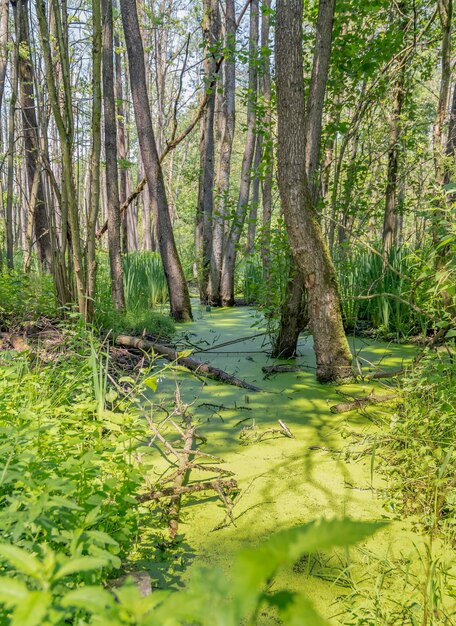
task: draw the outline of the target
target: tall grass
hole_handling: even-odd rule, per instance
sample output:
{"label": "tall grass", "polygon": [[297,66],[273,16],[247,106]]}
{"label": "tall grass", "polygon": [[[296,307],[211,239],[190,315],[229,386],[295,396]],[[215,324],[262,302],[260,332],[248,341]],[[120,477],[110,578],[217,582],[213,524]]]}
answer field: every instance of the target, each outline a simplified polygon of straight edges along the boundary
{"label": "tall grass", "polygon": [[129,310],[142,309],[148,307],[154,308],[166,303],[168,300],[168,292],[166,280],[160,256],[158,253],[154,252],[143,251],[141,252],[132,252],[124,255],[123,260],[124,282],[126,303]]}
{"label": "tall grass", "polygon": [[174,333],[174,324],[162,307],[168,300],[167,285],[159,254],[151,252],[132,252],[123,257],[124,282],[126,310],[123,314],[114,310],[112,304],[109,265],[108,255],[100,255],[97,279],[97,291],[95,309],[95,322],[105,330],[111,329],[115,332],[140,331],[145,330],[149,333],[169,337]]}
{"label": "tall grass", "polygon": [[[336,258],[336,266],[341,296],[344,321],[347,328],[353,328],[360,322],[366,322],[385,333],[393,333],[401,337],[406,337],[412,334],[426,334],[430,328],[430,317],[427,313],[432,305],[429,296],[429,281],[431,277],[425,275],[426,258],[425,251],[418,252],[404,247],[392,249],[387,265],[380,255],[371,250],[360,247],[348,255]],[[423,313],[418,312],[417,307],[422,309]],[[411,306],[412,302],[416,307]]]}

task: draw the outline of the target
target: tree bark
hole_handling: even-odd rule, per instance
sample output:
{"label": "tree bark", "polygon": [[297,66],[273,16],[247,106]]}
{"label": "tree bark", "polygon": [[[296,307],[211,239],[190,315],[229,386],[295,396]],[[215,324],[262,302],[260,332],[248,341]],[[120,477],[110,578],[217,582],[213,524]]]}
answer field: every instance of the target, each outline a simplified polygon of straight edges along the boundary
{"label": "tree bark", "polygon": [[0,118],[1,114],[4,92],[5,80],[8,61],[8,38],[9,34],[8,30],[9,0],[0,0],[1,4],[0,5]]}
{"label": "tree bark", "polygon": [[[214,159],[215,155],[214,122],[216,95],[216,88],[213,88],[208,98],[204,113],[201,120],[200,157],[199,184],[196,218],[195,239],[196,256],[200,301],[204,304],[208,302],[208,287],[211,257],[214,180]],[[216,54],[215,49],[219,39],[219,27],[218,0],[203,0],[203,17],[202,26],[204,47],[203,52],[203,68],[206,87],[210,84],[216,71]]]}
{"label": "tree bark", "polygon": [[221,136],[217,163],[215,189],[216,209],[213,221],[213,225],[210,272],[208,290],[208,300],[211,305],[216,306],[221,305],[220,292],[220,286],[222,267],[223,250],[225,241],[225,224],[228,208],[232,149],[235,129],[235,94],[236,72],[235,49],[236,25],[235,5],[234,0],[226,0],[225,11],[225,39],[224,44],[226,51],[223,78],[223,94],[222,107],[220,113]]}
{"label": "tree bark", "polygon": [[[352,377],[351,363],[352,359],[343,328],[336,275],[315,209],[307,179],[305,151],[306,147],[302,37],[303,0],[278,0],[276,20],[276,70],[278,125],[278,177],[280,197],[295,262],[304,277],[310,321],[317,363],[317,379],[322,382],[335,381]],[[326,80],[325,75],[316,72],[316,80]]]}
{"label": "tree bark", "polygon": [[[394,242],[394,234],[396,229],[397,215],[397,196],[400,150],[400,144],[402,133],[402,125],[401,120],[402,112],[405,96],[405,80],[406,58],[401,57],[399,61],[400,65],[398,72],[398,76],[393,87],[393,97],[392,108],[389,127],[389,138],[388,161],[384,219],[383,228],[383,250],[386,258],[389,256]],[[402,1],[399,5],[401,20],[399,27],[401,32],[405,33],[407,26],[406,4]]]}
{"label": "tree bark", "polygon": [[125,304],[122,267],[120,230],[121,226],[120,217],[120,206],[118,182],[117,147],[116,110],[114,88],[113,37],[113,12],[112,0],[102,0],[103,48],[103,88],[104,110],[104,135],[106,170],[106,190],[108,221],[108,244],[110,264],[112,299],[115,309],[121,311],[125,309]]}
{"label": "tree bark", "polygon": [[14,175],[15,134],[16,118],[15,113],[17,101],[18,89],[19,42],[17,26],[16,29],[16,41],[12,63],[11,94],[9,107],[8,124],[8,145],[7,168],[7,197],[5,219],[7,266],[10,270],[14,269],[14,236],[13,217]]}
{"label": "tree bark", "polygon": [[242,162],[240,186],[236,214],[228,234],[223,255],[221,281],[221,302],[223,306],[234,306],[234,283],[237,249],[248,209],[248,205],[250,189],[250,177],[255,147],[256,102],[258,81],[257,59],[259,28],[259,0],[252,0],[250,4],[249,60],[249,79],[247,113],[247,127],[245,148]]}
{"label": "tree bark", "polygon": [[171,314],[173,318],[179,321],[184,321],[192,319],[190,301],[188,289],[177,250],[168,209],[163,176],[154,136],[145,78],[144,53],[141,39],[135,0],[121,0],[120,4],[130,70],[130,82],[141,154],[146,171],[146,176],[150,194],[154,217],[157,227],[157,234],[160,252],[167,282],[170,302]]}
{"label": "tree bark", "polygon": [[[305,115],[305,166],[310,193],[315,206],[318,202],[321,188],[319,178],[322,128],[324,101],[328,76],[332,45],[332,35],[335,6],[335,0],[320,0],[316,28],[316,34],[311,78]],[[291,261],[285,299],[281,312],[281,317],[278,336],[276,340],[273,353],[291,356],[296,354],[299,335],[307,323],[308,319],[305,293],[304,278]]]}
{"label": "tree bark", "polygon": [[270,248],[271,242],[272,196],[273,168],[274,159],[273,150],[273,138],[271,77],[270,56],[271,45],[270,38],[270,0],[264,0],[261,22],[261,48],[263,56],[259,84],[260,95],[263,99],[264,115],[263,173],[262,186],[262,217],[261,250],[265,288],[265,305],[269,304],[271,285],[271,252]]}

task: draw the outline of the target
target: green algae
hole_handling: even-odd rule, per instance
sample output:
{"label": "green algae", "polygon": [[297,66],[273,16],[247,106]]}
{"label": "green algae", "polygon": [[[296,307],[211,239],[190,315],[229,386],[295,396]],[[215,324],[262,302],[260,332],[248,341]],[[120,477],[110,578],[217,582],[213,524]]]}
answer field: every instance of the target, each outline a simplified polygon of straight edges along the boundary
{"label": "green algae", "polygon": [[[386,609],[402,601],[422,603],[427,574],[426,539],[413,532],[412,520],[397,520],[384,508],[384,478],[376,472],[375,451],[366,454],[365,437],[375,438],[378,427],[373,424],[370,415],[379,408],[342,415],[331,414],[330,406],[341,401],[340,391],[358,397],[384,388],[381,383],[346,384],[340,387],[319,385],[315,380],[315,362],[311,338],[305,335],[300,338],[300,355],[295,361],[304,371],[265,376],[261,367],[277,363],[268,357],[268,342],[257,313],[249,308],[206,310],[202,306],[197,312],[196,321],[181,328],[181,346],[196,345],[195,356],[260,387],[257,393],[211,381],[204,382],[183,371],[169,373],[160,381],[153,404],[172,400],[177,383],[183,401],[189,403],[200,433],[207,437],[206,452],[223,457],[226,468],[234,473],[241,489],[234,511],[235,523],[215,531],[225,517],[223,506],[216,497],[185,498],[179,532],[186,540],[178,575],[180,585],[191,577],[193,566],[203,563],[230,570],[233,554],[242,547],[258,543],[275,531],[314,519],[346,516],[361,520],[391,519],[388,528],[350,552],[316,556],[279,575],[274,584],[277,588],[306,591],[319,611],[335,623],[359,623],[355,621],[346,622],[350,596],[355,596],[355,606],[366,604],[366,616],[375,603],[384,602]],[[411,361],[417,352],[413,346],[388,344],[349,336],[351,350],[363,367],[396,369]],[[294,435],[293,440],[280,435],[244,446],[239,436],[245,427],[255,427],[259,433],[276,426],[279,419],[284,420]],[[264,625],[277,623],[271,613],[265,613],[257,622]],[[378,619],[361,623],[391,623],[377,610]],[[216,346],[256,334],[256,338],[220,347]],[[158,583],[167,584],[157,571]],[[434,544],[440,559],[442,550]],[[381,592],[386,598],[374,599]],[[156,466],[157,476],[163,468]]]}

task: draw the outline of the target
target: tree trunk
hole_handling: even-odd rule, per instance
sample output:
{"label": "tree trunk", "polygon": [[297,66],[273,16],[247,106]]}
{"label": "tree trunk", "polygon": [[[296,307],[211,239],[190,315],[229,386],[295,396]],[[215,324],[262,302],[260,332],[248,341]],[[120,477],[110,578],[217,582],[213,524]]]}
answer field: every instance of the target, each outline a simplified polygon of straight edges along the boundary
{"label": "tree trunk", "polygon": [[274,161],[273,150],[273,131],[272,114],[270,52],[271,48],[270,37],[270,0],[264,0],[261,22],[261,49],[263,54],[262,65],[262,70],[259,83],[260,94],[263,99],[264,112],[264,134],[263,158],[262,203],[262,212],[261,252],[265,287],[265,304],[268,305],[271,291],[271,262],[270,253],[271,231],[273,165]]}
{"label": "tree trunk", "polygon": [[15,111],[17,102],[18,84],[19,46],[18,34],[16,28],[16,42],[12,64],[11,95],[9,108],[8,125],[8,147],[7,170],[7,199],[5,220],[7,265],[8,269],[14,269],[14,230],[13,223],[14,171],[15,139]]}
{"label": "tree trunk", "polygon": [[0,118],[1,120],[1,115],[4,92],[5,81],[8,59],[8,26],[9,4],[9,0],[0,0]]}
{"label": "tree trunk", "polygon": [[[351,363],[352,359],[343,328],[336,275],[315,209],[306,175],[306,147],[302,37],[303,0],[278,0],[276,20],[276,65],[278,132],[278,178],[281,201],[294,258],[298,269],[304,277],[311,330],[313,335],[317,366],[317,379],[323,383],[352,377]],[[324,73],[315,72],[315,80],[327,81]]]}
{"label": "tree trunk", "polygon": [[[451,35],[453,20],[453,0],[438,0],[438,7],[442,31],[440,88],[436,116],[433,129],[433,153],[435,177],[435,182],[440,195],[442,186],[445,182],[445,156],[448,146],[448,141],[445,147],[444,128],[447,115],[450,92],[452,57],[452,46]],[[432,219],[432,236],[435,247],[439,244],[444,233],[442,226],[445,217],[444,208],[444,199],[440,198]],[[441,248],[436,256],[436,266],[441,267],[444,263],[448,251]]]}
{"label": "tree trunk", "polygon": [[[322,126],[325,93],[328,76],[332,44],[332,34],[335,6],[335,0],[320,0],[316,28],[316,34],[311,79],[305,116],[305,166],[309,188],[314,205],[318,202],[321,188],[319,180]],[[296,353],[298,338],[307,317],[304,282],[304,278],[294,266],[293,259],[290,266],[290,273],[287,284],[286,299],[282,307],[279,333],[275,345],[275,353],[292,355]]]}
{"label": "tree trunk", "polygon": [[[34,88],[34,71],[32,66],[28,11],[29,11],[28,0],[20,0],[15,9],[14,14],[17,21],[20,50],[18,70],[19,74],[20,97],[23,127],[23,136],[29,195],[31,198],[35,179],[35,172],[39,166],[40,139],[39,141]],[[44,267],[51,270],[52,264],[52,253],[48,217],[41,174],[40,172],[35,186],[33,221],[39,258]]]}
{"label": "tree trunk", "polygon": [[225,222],[228,209],[230,177],[231,157],[235,128],[235,78],[236,72],[235,49],[236,24],[235,5],[234,0],[226,0],[225,13],[225,59],[223,78],[223,95],[220,124],[221,128],[221,134],[215,186],[216,209],[213,221],[213,225],[210,272],[208,290],[208,300],[211,305],[216,306],[221,305],[220,292],[220,287],[223,251],[225,239]]}
{"label": "tree trunk", "polygon": [[248,209],[248,205],[250,189],[250,178],[255,146],[256,101],[258,78],[257,61],[259,26],[259,0],[252,0],[250,4],[249,60],[249,79],[247,111],[247,127],[245,148],[242,162],[240,186],[236,214],[228,234],[223,255],[221,283],[221,302],[223,306],[234,306],[234,281],[237,249]]}
{"label": "tree trunk", "polygon": [[261,174],[260,169],[262,158],[263,135],[257,133],[256,141],[255,154],[253,166],[252,197],[251,197],[250,210],[248,224],[247,242],[246,251],[248,255],[253,255],[255,250],[255,242],[257,226],[257,221],[260,192],[260,182]]}
{"label": "tree trunk", "polygon": [[145,80],[144,53],[141,39],[135,0],[121,0],[120,4],[130,70],[129,75],[139,143],[149,189],[154,218],[156,222],[159,247],[167,282],[170,301],[171,314],[177,321],[186,321],[192,318],[189,294],[176,246],[167,204],[163,176],[155,141]]}
{"label": "tree trunk", "polygon": [[291,358],[296,356],[298,339],[300,334],[308,324],[309,319],[307,314],[304,281],[298,271],[292,265],[292,269],[289,273],[286,288],[285,299],[281,311],[279,330],[273,346],[272,353],[273,358]]}
{"label": "tree trunk", "polygon": [[[397,195],[400,149],[400,145],[402,133],[401,125],[401,118],[405,95],[405,70],[406,58],[399,58],[400,66],[397,79],[394,84],[393,89],[393,97],[392,108],[389,127],[389,139],[388,158],[387,179],[385,201],[385,207],[383,229],[383,249],[386,259],[389,255],[394,241],[394,234],[396,229],[397,215]],[[400,31],[404,34],[408,25],[405,2],[400,2],[399,7],[401,16]]]}
{"label": "tree trunk", "polygon": [[[214,87],[209,95],[201,121],[200,156],[199,184],[196,219],[195,238],[196,258],[200,299],[203,304],[208,302],[208,286],[210,270],[211,252],[214,181],[214,119],[216,96],[216,91]],[[202,26],[204,47],[203,52],[203,68],[205,85],[210,84],[216,71],[216,54],[215,49],[219,39],[219,27],[218,0],[203,0],[203,17]]]}
{"label": "tree trunk", "polygon": [[103,89],[104,111],[104,135],[106,170],[106,190],[108,221],[108,241],[112,297],[113,304],[115,309],[121,311],[125,309],[125,304],[121,253],[120,222],[120,205],[118,185],[117,146],[116,112],[114,88],[113,39],[113,12],[112,0],[102,0],[103,46]]}
{"label": "tree trunk", "polygon": [[41,44],[43,52],[47,87],[48,87],[50,104],[59,135],[62,158],[62,168],[63,184],[62,195],[63,203],[66,207],[65,213],[62,217],[62,228],[66,228],[67,214],[70,228],[72,260],[78,306],[80,314],[85,318],[87,313],[87,294],[80,235],[79,215],[76,188],[74,179],[73,162],[74,130],[73,109],[67,29],[68,22],[66,10],[66,3],[59,4],[57,0],[52,0],[53,16],[55,23],[55,36],[58,46],[58,66],[61,72],[59,79],[62,89],[58,89],[55,70],[56,62],[51,46],[51,40],[46,15],[46,8],[44,0],[36,0],[36,5]]}

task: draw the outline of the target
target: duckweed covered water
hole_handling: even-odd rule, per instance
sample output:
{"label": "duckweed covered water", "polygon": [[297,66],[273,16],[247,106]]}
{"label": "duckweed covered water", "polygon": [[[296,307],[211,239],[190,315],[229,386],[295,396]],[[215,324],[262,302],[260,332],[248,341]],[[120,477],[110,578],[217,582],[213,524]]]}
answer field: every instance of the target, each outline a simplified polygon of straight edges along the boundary
{"label": "duckweed covered water", "polygon": [[[424,539],[413,532],[412,520],[399,520],[385,505],[384,480],[377,470],[375,439],[377,429],[370,417],[373,411],[388,411],[383,407],[339,415],[331,413],[330,406],[344,400],[339,392],[361,397],[373,390],[385,395],[385,387],[378,383],[353,384],[341,386],[322,386],[315,381],[315,360],[310,336],[301,335],[296,365],[304,366],[304,371],[265,376],[262,366],[278,363],[268,357],[269,346],[261,320],[253,309],[245,308],[207,310],[203,307],[194,307],[196,320],[181,329],[181,346],[188,348],[188,340],[195,346],[194,357],[208,362],[261,388],[259,393],[208,380],[205,384],[195,376],[182,371],[169,373],[159,384],[154,400],[155,404],[172,399],[178,384],[183,402],[192,403],[191,412],[198,425],[198,431],[208,439],[203,451],[222,457],[226,462],[225,467],[233,472],[242,491],[234,509],[235,524],[214,530],[225,518],[225,511],[219,499],[210,495],[184,498],[180,528],[184,542],[173,573],[163,577],[158,565],[156,574],[162,586],[180,586],[191,576],[193,564],[200,562],[229,569],[232,554],[240,548],[257,543],[275,531],[322,517],[347,516],[363,520],[391,519],[386,530],[348,553],[339,552],[314,556],[283,573],[275,584],[292,590],[304,588],[319,610],[335,623],[409,623],[384,621],[347,622],[349,599],[353,594],[356,607],[366,606],[366,616],[377,601],[375,595],[380,594],[387,610],[398,602],[422,603],[426,567]],[[350,347],[365,371],[369,368],[398,368],[412,360],[416,351],[413,346],[397,345],[349,337]],[[280,435],[244,446],[240,435],[246,427],[255,427],[258,434],[269,428],[278,428],[278,419],[284,421],[294,435],[293,439]],[[274,617],[266,612],[258,623],[275,624]],[[257,334],[254,338],[220,347],[216,346]],[[157,476],[163,468],[156,467]]]}

